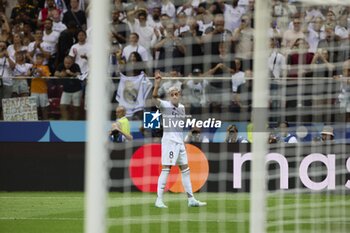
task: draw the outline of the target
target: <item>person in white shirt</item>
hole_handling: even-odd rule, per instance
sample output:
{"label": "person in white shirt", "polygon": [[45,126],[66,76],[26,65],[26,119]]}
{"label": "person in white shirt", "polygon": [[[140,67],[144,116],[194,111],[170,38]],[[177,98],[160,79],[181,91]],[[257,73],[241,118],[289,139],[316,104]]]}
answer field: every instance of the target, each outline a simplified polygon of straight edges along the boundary
{"label": "person in white shirt", "polygon": [[349,40],[350,38],[350,29],[348,27],[348,17],[347,15],[343,15],[339,17],[339,22],[337,26],[336,24],[335,31],[335,35],[339,36],[341,40]]}
{"label": "person in white shirt", "polygon": [[[163,195],[169,173],[172,166],[178,165],[182,174],[182,182],[188,198],[188,207],[196,207],[205,206],[207,203],[199,201],[194,198],[190,177],[190,167],[189,169],[186,150],[183,138],[183,128],[179,127],[174,127],[168,128],[164,127],[162,141],[162,170],[158,180],[157,197],[155,204],[156,208],[167,208],[163,201]],[[175,87],[172,87],[168,90],[169,100],[161,100],[158,96],[158,91],[162,78],[159,72],[155,72],[155,84],[152,96],[152,101],[161,111],[163,116],[163,120],[167,120],[175,122],[180,120],[184,120],[185,114],[185,107],[180,102],[180,90]]]}
{"label": "person in white shirt", "polygon": [[52,13],[52,19],[53,21],[52,30],[60,34],[63,31],[67,29],[67,27],[62,21],[61,16],[58,10],[54,10]]}
{"label": "person in white shirt", "polygon": [[233,65],[235,67],[231,67],[232,70],[234,70],[234,72],[231,79],[232,85],[232,91],[233,93],[237,93],[238,87],[246,82],[245,78],[245,74],[242,70],[241,72],[241,63],[240,59],[235,59]]}
{"label": "person in white shirt", "polygon": [[175,18],[176,11],[175,6],[170,0],[162,0],[161,7],[161,14],[167,14],[170,18],[174,20]]}
{"label": "person in white shirt", "polygon": [[241,18],[245,12],[245,9],[242,7],[238,5],[238,0],[233,0],[232,3],[232,5],[225,4],[224,14],[225,22],[225,29],[231,32],[233,32],[235,29],[239,27],[241,22]]}
{"label": "person in white shirt", "polygon": [[271,77],[278,79],[285,76],[286,75],[285,70],[286,72],[286,58],[279,50],[279,40],[275,38],[271,38],[273,39],[270,39],[270,46],[272,50],[272,52],[269,57],[268,60],[268,66],[270,73]]}
{"label": "person in white shirt", "polygon": [[3,86],[0,88],[2,89],[0,97],[0,107],[1,105],[1,100],[4,98],[10,98],[12,94],[13,85],[12,72],[9,61],[8,62],[6,47],[6,43],[2,41],[0,41],[0,77],[2,78],[2,82]]}
{"label": "person in white shirt", "polygon": [[15,53],[19,51],[25,51],[27,50],[27,46],[24,46],[23,43],[22,39],[19,33],[15,33],[14,35],[13,33],[13,44],[9,45],[7,48],[7,52],[10,59],[14,62],[15,60]]}
{"label": "person in white shirt", "polygon": [[139,37],[138,44],[142,46],[147,49],[148,53],[151,54],[151,49],[153,46],[157,41],[157,37],[155,31],[157,30],[147,25],[147,14],[145,11],[139,10],[137,14],[136,19],[133,18],[136,16],[128,16],[128,20],[130,24],[131,32],[135,32],[137,33]]}
{"label": "person in white shirt", "polygon": [[[26,55],[26,51],[19,51],[15,53],[15,61],[14,63],[11,59],[7,60],[10,62],[10,66],[13,71],[13,75],[16,77],[21,77],[30,76],[31,74],[31,69],[33,65],[25,62]],[[19,78],[14,80],[13,87],[13,96],[23,97],[24,96],[29,96],[29,89],[27,81],[25,78]]]}
{"label": "person in white shirt", "polygon": [[139,35],[138,34],[134,32],[135,33],[130,33],[129,40],[129,45],[128,45],[123,49],[122,53],[122,57],[126,60],[128,59],[131,53],[136,51],[137,52],[141,55],[143,61],[146,62],[150,60],[149,57],[149,55],[147,49],[138,43],[139,39]]}
{"label": "person in white shirt", "polygon": [[31,42],[28,46],[28,51],[31,57],[33,57],[33,60],[36,61],[36,55],[39,54],[39,53],[44,55],[44,60],[43,65],[47,65],[48,63],[48,59],[49,59],[51,54],[50,51],[50,45],[47,43],[43,41],[43,31],[42,31],[39,29],[37,29],[34,35],[35,41]]}
{"label": "person in white shirt", "polygon": [[53,24],[53,23],[52,19],[46,19],[44,23],[43,41],[47,43],[49,52],[51,56],[56,53],[56,48],[58,40],[60,34],[59,33],[52,30]]}
{"label": "person in white shirt", "polygon": [[173,79],[163,82],[159,89],[158,93],[160,97],[162,97],[166,95],[166,93],[170,87],[175,87],[179,89],[180,91],[182,88],[182,82],[177,79],[176,77],[180,76],[179,75],[178,71],[176,69],[172,69],[167,75],[169,77],[173,77]]}
{"label": "person in white shirt", "polygon": [[306,38],[307,42],[308,42],[310,47],[309,50],[311,52],[316,53],[318,46],[319,41],[325,39],[325,31],[324,20],[320,17],[316,17],[313,23],[310,23],[308,29],[308,34]]}
{"label": "person in white shirt", "polygon": [[86,37],[87,39],[86,32],[82,30],[80,31],[79,31],[77,35],[78,39],[78,43],[74,44],[71,48],[69,52],[69,56],[73,57],[75,60],[75,64],[76,62],[79,66],[82,74],[86,74],[89,70],[88,63],[88,56],[90,51],[90,47],[89,46],[86,42]]}

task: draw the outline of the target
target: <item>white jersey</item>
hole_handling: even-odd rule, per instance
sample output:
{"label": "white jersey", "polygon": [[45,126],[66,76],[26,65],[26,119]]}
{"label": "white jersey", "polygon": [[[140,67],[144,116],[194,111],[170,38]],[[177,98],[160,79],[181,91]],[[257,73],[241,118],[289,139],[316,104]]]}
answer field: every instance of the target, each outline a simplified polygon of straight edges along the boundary
{"label": "white jersey", "polygon": [[183,134],[183,128],[179,126],[179,121],[185,121],[185,106],[179,103],[177,108],[175,105],[174,105],[169,101],[160,100],[160,105],[156,107],[159,107],[161,111],[163,119],[163,136],[162,140],[168,140],[173,141],[179,143],[184,143]]}

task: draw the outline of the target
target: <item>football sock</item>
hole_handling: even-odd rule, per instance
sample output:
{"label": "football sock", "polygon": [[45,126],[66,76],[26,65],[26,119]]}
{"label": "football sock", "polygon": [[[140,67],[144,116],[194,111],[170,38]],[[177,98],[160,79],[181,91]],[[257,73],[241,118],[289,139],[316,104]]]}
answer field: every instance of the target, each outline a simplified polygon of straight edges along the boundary
{"label": "football sock", "polygon": [[170,172],[170,169],[162,169],[161,173],[158,179],[157,194],[158,198],[162,199],[168,176]]}

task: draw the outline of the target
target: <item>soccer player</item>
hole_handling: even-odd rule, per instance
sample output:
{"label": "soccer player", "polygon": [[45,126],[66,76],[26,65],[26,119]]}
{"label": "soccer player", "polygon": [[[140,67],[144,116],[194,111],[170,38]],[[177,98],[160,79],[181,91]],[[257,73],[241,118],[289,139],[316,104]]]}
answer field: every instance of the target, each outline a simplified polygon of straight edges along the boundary
{"label": "soccer player", "polygon": [[[172,166],[179,165],[182,175],[182,180],[184,188],[187,194],[189,207],[196,207],[205,206],[206,202],[201,202],[195,199],[192,191],[192,187],[190,179],[190,171],[188,164],[187,155],[183,138],[183,129],[179,127],[173,127],[169,128],[167,127],[163,129],[163,136],[161,141],[162,145],[162,170],[158,180],[157,195],[155,206],[159,208],[167,208],[163,201],[163,195],[169,173]],[[180,102],[180,90],[176,87],[170,87],[167,93],[170,99],[170,101],[161,100],[158,96],[158,91],[162,78],[159,72],[155,72],[155,84],[152,96],[153,103],[162,111],[163,119],[175,122],[178,120],[184,120],[185,114],[185,107]]]}

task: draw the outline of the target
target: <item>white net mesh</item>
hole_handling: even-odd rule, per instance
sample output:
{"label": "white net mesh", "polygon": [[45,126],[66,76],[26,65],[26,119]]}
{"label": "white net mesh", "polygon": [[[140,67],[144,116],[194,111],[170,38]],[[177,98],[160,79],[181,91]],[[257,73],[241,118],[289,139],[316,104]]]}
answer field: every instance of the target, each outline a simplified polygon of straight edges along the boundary
{"label": "white net mesh", "polygon": [[[269,131],[269,149],[266,182],[266,229],[260,232],[347,232],[349,218],[345,215],[349,209],[347,180],[350,167],[347,155],[348,86],[349,68],[349,5],[325,5],[317,3],[308,4],[297,1],[267,1],[272,13],[270,28],[255,36],[254,21],[263,20],[254,18],[254,1],[204,1],[174,2],[162,1],[159,6],[153,2],[124,3],[113,6],[111,29],[112,41],[109,72],[112,76],[116,76],[112,108],[123,106],[130,123],[131,142],[125,142],[127,135],[116,132],[113,136],[113,140],[120,143],[110,143],[111,154],[109,183],[111,192],[108,204],[108,224],[110,232],[248,232],[255,223],[248,218],[256,206],[250,206],[250,199],[263,194],[250,192],[251,173],[252,167],[248,161],[253,158],[250,145],[253,131]],[[151,99],[155,81],[151,77],[160,69],[163,80],[156,94],[162,99],[167,99],[168,88],[175,87],[181,91],[183,104],[190,119],[203,120],[214,119],[221,121],[221,126],[196,127],[192,126],[183,127],[194,198],[208,202],[206,207],[188,208],[186,194],[177,194],[184,191],[180,169],[173,167],[168,178],[163,199],[168,209],[155,208],[158,180],[161,173],[162,147],[168,146],[160,140],[166,126],[152,121],[157,109]],[[264,52],[269,54],[268,60],[263,61],[269,74],[269,90],[253,90],[253,82],[264,72],[253,68],[254,40],[266,36],[270,39]],[[254,109],[254,118],[252,123],[252,91],[267,93],[269,100],[269,108]],[[255,129],[260,113],[268,112],[268,121],[264,129]],[[122,117],[118,113],[124,109],[116,109],[117,119]],[[120,120],[120,128],[125,124]]]}

